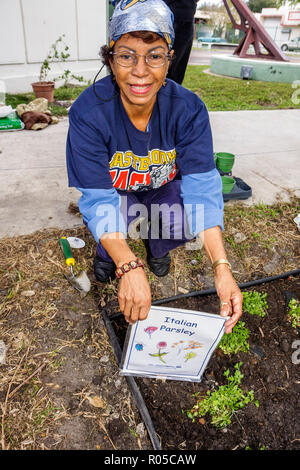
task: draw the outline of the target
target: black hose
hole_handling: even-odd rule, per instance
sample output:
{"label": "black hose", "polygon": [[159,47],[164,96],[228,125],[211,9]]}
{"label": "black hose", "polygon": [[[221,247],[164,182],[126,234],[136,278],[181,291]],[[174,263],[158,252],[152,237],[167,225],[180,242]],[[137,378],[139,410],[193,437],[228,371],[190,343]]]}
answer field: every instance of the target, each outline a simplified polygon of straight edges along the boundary
{"label": "black hose", "polygon": [[[125,376],[125,377],[130,388],[142,418],[147,428],[152,445],[155,450],[162,450],[159,440],[154,427],[149,413],[138,386],[133,376]],[[111,318],[109,318],[106,311],[102,309],[102,315],[112,344],[115,357],[119,366],[121,362],[122,351],[110,321]]]}
{"label": "black hose", "polygon": [[[285,273],[255,280],[246,282],[244,283],[238,284],[239,288],[244,288],[265,283],[266,282],[270,282],[275,280],[282,279],[286,278],[290,276],[300,274],[300,269],[295,270],[291,271]],[[172,297],[160,299],[153,301],[151,305],[158,305],[172,301],[184,298],[196,296],[203,296],[212,294],[216,294],[217,292],[215,288],[205,290],[201,291],[196,291],[185,294],[180,294]]]}
{"label": "black hose", "polygon": [[[179,294],[171,297],[159,299],[152,301],[152,305],[159,305],[184,298],[199,296],[203,296],[207,295],[216,294],[217,292],[215,288],[210,288],[210,289],[199,291],[195,291],[184,294]],[[244,288],[265,283],[266,282],[270,282],[275,280],[282,279],[292,276],[300,274],[300,269],[295,269],[297,270],[290,271],[276,275],[251,281],[246,282],[244,283],[238,284],[239,288]],[[120,312],[119,312],[111,316],[110,315],[110,319],[114,319],[124,315]]]}

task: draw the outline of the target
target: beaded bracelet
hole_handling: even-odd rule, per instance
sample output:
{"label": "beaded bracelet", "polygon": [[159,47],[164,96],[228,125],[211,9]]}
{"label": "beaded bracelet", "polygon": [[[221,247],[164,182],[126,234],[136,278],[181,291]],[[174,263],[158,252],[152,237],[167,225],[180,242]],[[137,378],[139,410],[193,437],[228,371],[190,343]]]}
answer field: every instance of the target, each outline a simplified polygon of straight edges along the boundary
{"label": "beaded bracelet", "polygon": [[115,274],[116,274],[116,278],[119,279],[126,273],[133,269],[140,267],[144,269],[144,266],[141,259],[139,258],[136,259],[124,264],[116,269]]}

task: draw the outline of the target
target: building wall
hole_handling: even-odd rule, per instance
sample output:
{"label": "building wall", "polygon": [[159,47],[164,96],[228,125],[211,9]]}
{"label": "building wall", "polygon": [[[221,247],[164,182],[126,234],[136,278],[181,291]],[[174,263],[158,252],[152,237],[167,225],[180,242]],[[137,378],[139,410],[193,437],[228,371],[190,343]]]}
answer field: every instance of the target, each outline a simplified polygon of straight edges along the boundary
{"label": "building wall", "polygon": [[256,16],[262,24],[271,37],[280,46],[290,40],[296,37],[300,37],[300,11],[295,10],[291,10],[287,7],[280,7],[279,9],[271,8],[263,8],[261,14],[257,14]]}
{"label": "building wall", "polygon": [[[31,91],[31,83],[38,80],[41,64],[46,57],[51,45],[61,36],[65,33],[64,41],[69,47],[70,56],[66,62],[58,62],[51,64],[51,70],[49,74],[49,79],[59,76],[67,69],[77,75],[82,75],[86,80],[93,79],[102,64],[98,55],[101,46],[107,42],[107,28],[108,4],[107,0],[52,0],[48,2],[44,0],[0,0],[0,17],[1,21],[0,36],[0,79],[5,85],[6,91],[10,93]],[[103,75],[107,72],[103,69]]]}

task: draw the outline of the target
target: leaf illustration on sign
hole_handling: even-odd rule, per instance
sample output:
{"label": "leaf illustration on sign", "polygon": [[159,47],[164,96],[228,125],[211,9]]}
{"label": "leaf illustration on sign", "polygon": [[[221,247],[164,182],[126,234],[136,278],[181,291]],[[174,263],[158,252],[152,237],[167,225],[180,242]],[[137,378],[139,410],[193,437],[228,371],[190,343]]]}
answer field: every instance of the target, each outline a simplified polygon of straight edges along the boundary
{"label": "leaf illustration on sign", "polygon": [[195,357],[196,357],[196,353],[192,352],[188,353],[185,355],[185,362],[186,362],[191,359]]}
{"label": "leaf illustration on sign", "polygon": [[159,349],[158,353],[148,354],[153,357],[158,357],[161,362],[166,363],[166,362],[163,358],[163,356],[167,355],[169,353],[165,352],[161,353],[161,349],[163,349],[167,347],[167,343],[165,342],[160,342],[157,344],[157,348]]}

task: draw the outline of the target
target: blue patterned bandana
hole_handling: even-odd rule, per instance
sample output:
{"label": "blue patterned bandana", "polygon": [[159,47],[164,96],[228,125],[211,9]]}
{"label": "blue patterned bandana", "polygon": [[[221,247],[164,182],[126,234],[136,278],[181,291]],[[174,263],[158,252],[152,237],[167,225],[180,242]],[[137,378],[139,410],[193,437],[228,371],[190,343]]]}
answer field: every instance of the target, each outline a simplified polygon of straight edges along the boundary
{"label": "blue patterned bandana", "polygon": [[117,5],[110,21],[109,28],[109,44],[111,48],[119,37],[127,33],[135,31],[149,31],[157,33],[165,39],[170,49],[171,49],[174,42],[173,14],[163,0],[120,0]]}

